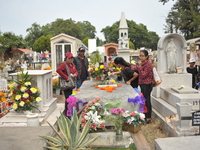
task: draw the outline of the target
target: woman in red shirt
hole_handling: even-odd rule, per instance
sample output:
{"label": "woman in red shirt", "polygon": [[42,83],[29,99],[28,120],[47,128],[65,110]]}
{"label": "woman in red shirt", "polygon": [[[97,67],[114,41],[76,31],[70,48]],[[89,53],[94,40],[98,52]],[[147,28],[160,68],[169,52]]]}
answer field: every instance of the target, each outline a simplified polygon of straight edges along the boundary
{"label": "woman in red shirt", "polygon": [[146,50],[141,50],[139,55],[140,59],[138,62],[138,72],[139,76],[138,83],[140,87],[142,93],[146,100],[147,113],[145,113],[147,123],[151,123],[151,117],[152,109],[150,97],[152,89],[152,80],[153,76],[152,65],[150,61],[148,60],[149,58],[148,51]]}
{"label": "woman in red shirt", "polygon": [[[74,64],[73,63],[73,58],[74,58],[72,53],[68,52],[66,54],[65,61],[61,63],[59,67],[57,68],[56,72],[63,78],[68,81],[69,81],[70,77],[69,78],[66,68],[66,64],[68,67],[71,75],[72,74],[73,76],[77,76],[78,74],[77,70],[76,69]],[[67,99],[72,93],[72,89],[68,90],[64,90],[65,99]],[[64,114],[66,114],[67,110],[68,103],[65,100],[65,107]]]}

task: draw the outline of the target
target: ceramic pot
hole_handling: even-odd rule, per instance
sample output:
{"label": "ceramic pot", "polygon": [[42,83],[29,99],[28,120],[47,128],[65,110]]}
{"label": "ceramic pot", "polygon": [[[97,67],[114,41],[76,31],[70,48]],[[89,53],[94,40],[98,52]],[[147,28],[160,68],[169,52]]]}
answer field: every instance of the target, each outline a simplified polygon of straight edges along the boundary
{"label": "ceramic pot", "polygon": [[101,79],[101,77],[96,77],[96,80],[100,81]]}

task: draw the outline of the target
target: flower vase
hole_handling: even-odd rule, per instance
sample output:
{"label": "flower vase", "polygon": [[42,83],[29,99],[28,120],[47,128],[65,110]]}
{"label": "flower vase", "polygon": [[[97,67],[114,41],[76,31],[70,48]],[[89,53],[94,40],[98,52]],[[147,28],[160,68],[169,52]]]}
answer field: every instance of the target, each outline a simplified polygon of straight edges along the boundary
{"label": "flower vase", "polygon": [[26,110],[22,112],[26,115],[33,113],[31,112],[33,111],[28,110]]}
{"label": "flower vase", "polygon": [[121,141],[123,137],[122,125],[117,125],[116,128],[116,141]]}
{"label": "flower vase", "polygon": [[96,77],[96,80],[100,81],[101,79],[101,77]]}
{"label": "flower vase", "polygon": [[60,95],[60,89],[56,89],[56,95]]}

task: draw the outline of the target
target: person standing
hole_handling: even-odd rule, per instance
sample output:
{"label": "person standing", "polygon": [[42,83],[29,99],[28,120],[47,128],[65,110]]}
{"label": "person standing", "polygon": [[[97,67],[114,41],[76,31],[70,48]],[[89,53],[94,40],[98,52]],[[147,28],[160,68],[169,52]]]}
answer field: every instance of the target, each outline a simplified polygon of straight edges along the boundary
{"label": "person standing", "polygon": [[140,87],[142,93],[146,100],[147,113],[145,113],[147,123],[151,123],[151,116],[152,110],[151,101],[150,97],[152,89],[152,82],[153,76],[152,65],[150,61],[149,62],[149,58],[148,51],[146,50],[141,50],[139,56],[140,60],[138,62],[138,72],[139,76],[138,83]]}
{"label": "person standing", "polygon": [[[61,63],[59,67],[57,68],[56,72],[64,79],[68,81],[69,81],[71,77],[68,76],[68,73],[66,67],[66,65],[69,69],[70,74],[71,74],[76,77],[78,74],[78,73],[74,64],[73,61],[74,58],[72,53],[68,52],[67,52],[65,56],[66,56],[65,59],[65,61]],[[64,91],[65,99],[66,99],[72,94],[72,90],[74,89],[71,89],[67,90],[62,90]],[[64,114],[66,115],[68,104],[65,100],[65,107]]]}
{"label": "person standing", "polygon": [[88,67],[89,65],[87,57],[85,57],[85,49],[84,47],[80,47],[77,52],[78,52],[78,54],[74,59],[73,63],[74,63],[78,72],[77,83],[77,90],[80,87],[83,82],[83,81],[88,80],[90,79],[90,75],[88,71]]}
{"label": "person standing", "polygon": [[190,66],[186,68],[187,72],[192,74],[192,88],[196,88],[197,80],[197,68],[195,66],[195,59],[194,58],[190,58],[189,62]]}
{"label": "person standing", "polygon": [[117,57],[114,59],[114,63],[118,66],[116,67],[122,68],[122,70],[118,72],[114,72],[110,74],[113,75],[122,73],[122,75],[126,84],[130,85],[134,88],[137,88],[138,86],[138,73],[135,71],[131,69],[131,64],[130,64],[127,62],[121,57]]}

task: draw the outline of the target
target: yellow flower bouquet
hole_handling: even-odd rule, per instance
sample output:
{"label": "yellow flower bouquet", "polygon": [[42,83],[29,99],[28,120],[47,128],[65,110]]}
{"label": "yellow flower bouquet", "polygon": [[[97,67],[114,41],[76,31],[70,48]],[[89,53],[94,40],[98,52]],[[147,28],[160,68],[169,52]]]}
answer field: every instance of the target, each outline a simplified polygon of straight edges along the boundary
{"label": "yellow flower bouquet", "polygon": [[13,100],[13,108],[16,112],[27,111],[31,111],[37,109],[38,111],[38,102],[41,101],[40,92],[38,88],[39,87],[32,87],[31,85],[32,79],[33,78],[29,77],[28,72],[25,73],[21,72],[17,74],[19,75],[18,76],[17,80],[16,80],[12,82],[8,85],[9,89],[9,97],[10,95],[12,102]]}

